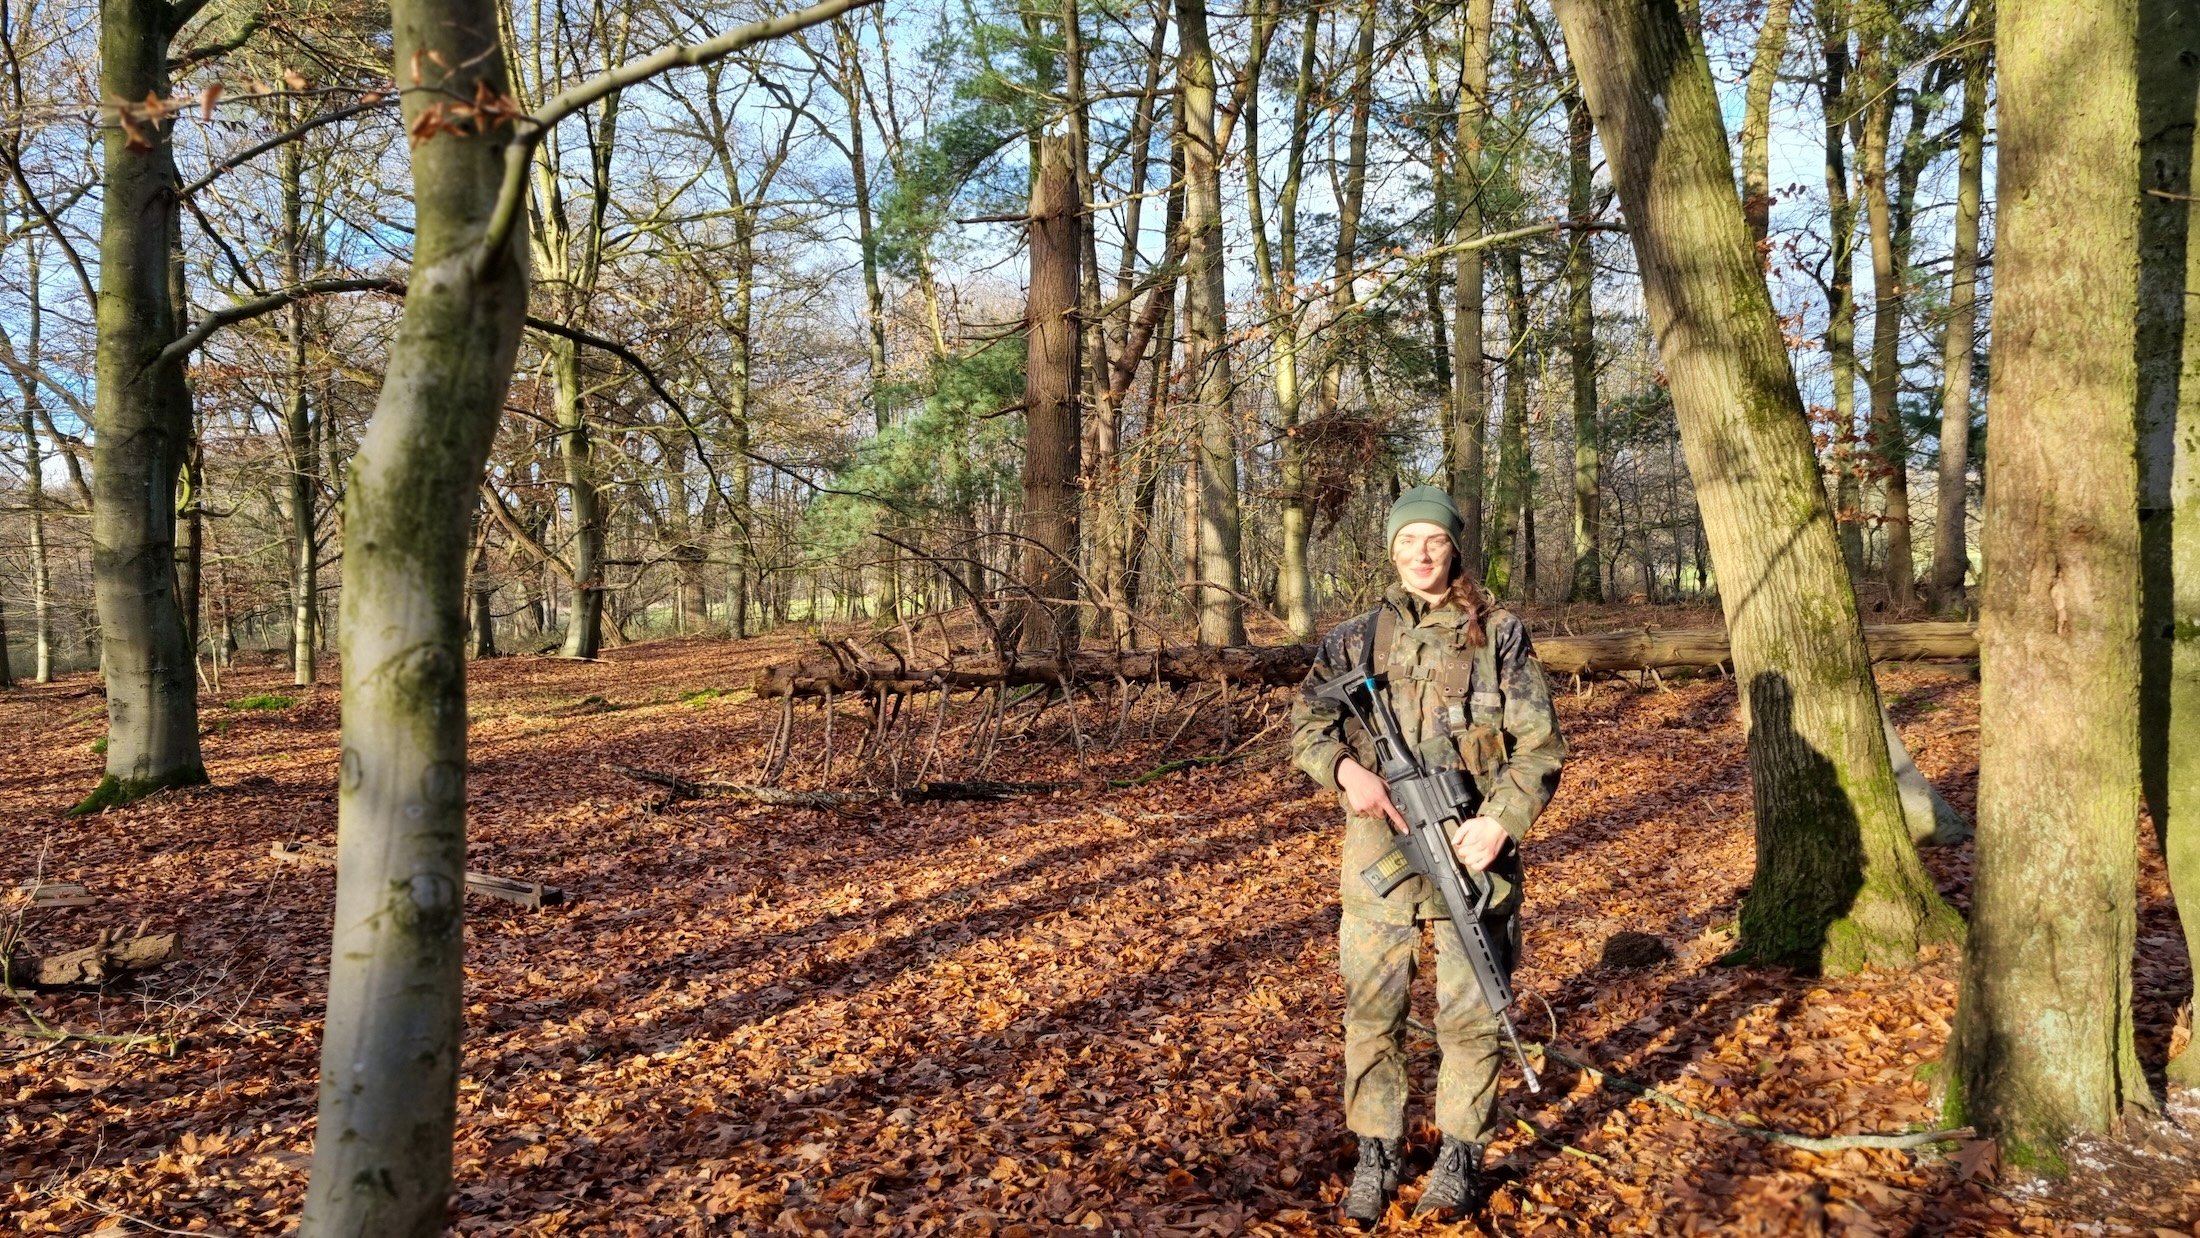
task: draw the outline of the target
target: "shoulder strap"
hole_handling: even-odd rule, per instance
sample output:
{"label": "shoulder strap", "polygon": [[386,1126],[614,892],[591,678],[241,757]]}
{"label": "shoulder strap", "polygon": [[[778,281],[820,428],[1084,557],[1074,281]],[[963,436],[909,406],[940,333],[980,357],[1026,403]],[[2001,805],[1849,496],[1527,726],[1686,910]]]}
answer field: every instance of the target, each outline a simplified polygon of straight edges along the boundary
{"label": "shoulder strap", "polygon": [[1391,652],[1396,637],[1397,615],[1396,609],[1386,601],[1376,607],[1371,637],[1373,644],[1372,671],[1378,677],[1387,675],[1390,666]]}
{"label": "shoulder strap", "polygon": [[1477,649],[1472,691],[1477,694],[1500,694],[1501,690],[1497,672],[1495,641],[1495,628],[1498,617],[1506,612],[1494,608],[1482,623],[1483,639]]}

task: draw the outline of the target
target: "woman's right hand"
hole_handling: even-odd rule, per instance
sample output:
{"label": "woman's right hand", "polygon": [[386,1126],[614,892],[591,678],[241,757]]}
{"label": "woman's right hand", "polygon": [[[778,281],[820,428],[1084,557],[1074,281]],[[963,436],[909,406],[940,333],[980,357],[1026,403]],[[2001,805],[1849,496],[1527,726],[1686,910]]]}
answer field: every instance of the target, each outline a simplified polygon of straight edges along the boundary
{"label": "woman's right hand", "polygon": [[1407,831],[1407,824],[1389,795],[1387,782],[1378,774],[1368,769],[1351,756],[1345,756],[1336,769],[1337,780],[1349,810],[1356,814],[1385,816],[1399,834]]}

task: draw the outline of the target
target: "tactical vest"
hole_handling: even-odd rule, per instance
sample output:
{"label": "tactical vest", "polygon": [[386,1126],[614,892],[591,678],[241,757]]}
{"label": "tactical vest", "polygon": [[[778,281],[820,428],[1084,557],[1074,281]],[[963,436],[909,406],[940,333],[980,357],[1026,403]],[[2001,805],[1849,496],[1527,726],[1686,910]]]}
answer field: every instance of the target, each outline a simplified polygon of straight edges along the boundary
{"label": "tactical vest", "polygon": [[[1463,736],[1475,727],[1488,727],[1494,737],[1502,736],[1504,700],[1497,675],[1495,643],[1491,633],[1498,611],[1493,611],[1483,622],[1483,636],[1462,683],[1457,675],[1437,675],[1427,666],[1412,667],[1400,673],[1402,679],[1423,682],[1435,679],[1445,707],[1445,722],[1452,735]],[[1374,673],[1389,680],[1391,653],[1395,641],[1400,612],[1387,601],[1375,610]],[[1460,629],[1454,629],[1454,651],[1460,649]],[[1476,767],[1471,753],[1465,753],[1470,770]]]}

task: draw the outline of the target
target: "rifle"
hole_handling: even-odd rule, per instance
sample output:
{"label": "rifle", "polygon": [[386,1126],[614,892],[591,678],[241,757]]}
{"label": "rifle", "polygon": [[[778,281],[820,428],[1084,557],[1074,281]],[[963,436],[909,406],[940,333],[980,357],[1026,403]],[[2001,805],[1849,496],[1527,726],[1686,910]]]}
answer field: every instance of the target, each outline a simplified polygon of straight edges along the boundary
{"label": "rifle", "polygon": [[1416,873],[1430,881],[1450,912],[1450,926],[1469,964],[1486,1005],[1495,1014],[1531,1092],[1540,1092],[1539,1080],[1527,1060],[1507,1012],[1514,996],[1481,920],[1494,895],[1488,875],[1464,868],[1450,847],[1451,830],[1474,815],[1482,797],[1463,769],[1430,769],[1407,743],[1386,694],[1388,676],[1375,673],[1374,652],[1378,623],[1369,620],[1358,666],[1314,688],[1312,698],[1335,703],[1349,711],[1374,740],[1380,774],[1407,827],[1396,835],[1396,848],[1361,874],[1378,897],[1385,896]]}

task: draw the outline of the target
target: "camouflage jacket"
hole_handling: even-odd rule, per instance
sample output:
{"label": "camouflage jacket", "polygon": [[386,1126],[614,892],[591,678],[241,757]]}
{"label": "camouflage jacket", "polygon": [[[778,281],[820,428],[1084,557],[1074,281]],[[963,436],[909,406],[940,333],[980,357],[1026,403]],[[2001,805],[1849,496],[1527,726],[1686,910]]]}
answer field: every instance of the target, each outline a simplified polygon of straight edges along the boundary
{"label": "camouflage jacket", "polygon": [[[1479,812],[1500,822],[1513,840],[1489,870],[1497,888],[1495,914],[1511,912],[1520,902],[1521,869],[1518,846],[1555,791],[1566,752],[1546,677],[1523,623],[1512,613],[1495,609],[1485,620],[1490,650],[1484,655],[1468,640],[1466,615],[1449,604],[1432,608],[1396,585],[1384,597],[1396,613],[1387,661],[1389,699],[1407,743],[1431,766],[1466,769],[1484,798]],[[1348,812],[1340,895],[1348,913],[1399,923],[1448,915],[1425,880],[1415,877],[1380,899],[1365,885],[1360,874],[1392,847],[1387,821]],[[1372,738],[1338,706],[1302,695],[1294,708],[1293,756],[1298,767],[1324,787],[1338,792],[1336,769],[1347,754],[1376,769]],[[1376,623],[1381,608],[1342,623],[1322,640],[1306,683],[1313,686],[1357,666],[1369,623]]]}

